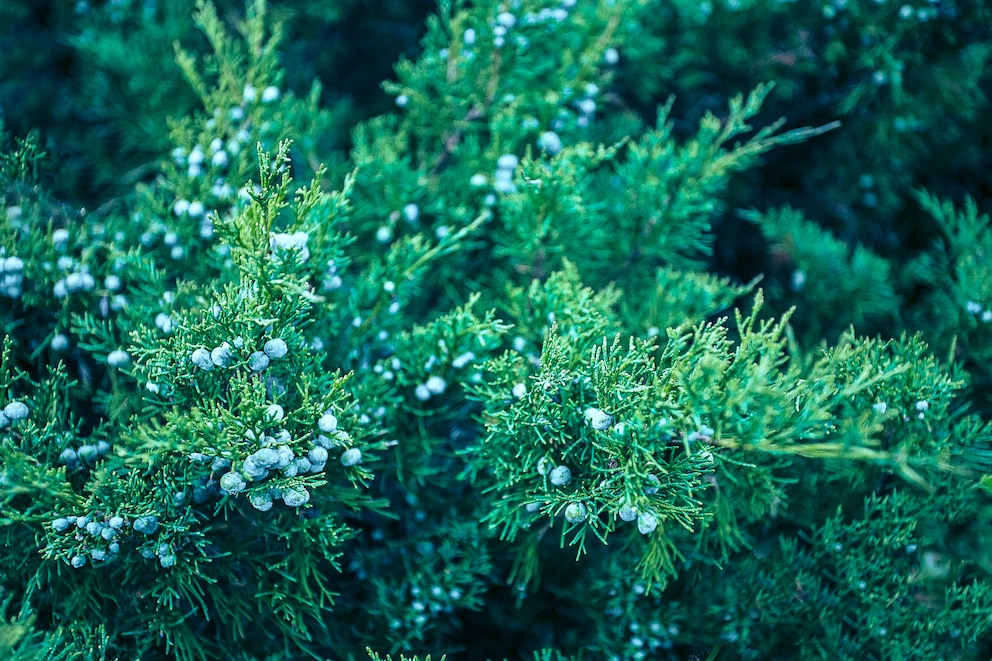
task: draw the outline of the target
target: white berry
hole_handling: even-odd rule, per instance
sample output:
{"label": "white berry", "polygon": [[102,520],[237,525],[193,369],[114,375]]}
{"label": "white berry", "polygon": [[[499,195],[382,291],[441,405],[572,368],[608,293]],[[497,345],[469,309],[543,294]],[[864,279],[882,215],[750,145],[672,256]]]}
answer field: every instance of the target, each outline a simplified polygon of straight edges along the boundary
{"label": "white berry", "polygon": [[118,368],[126,366],[130,361],[130,355],[124,350],[119,349],[111,352],[107,357],[108,364],[113,367]]}

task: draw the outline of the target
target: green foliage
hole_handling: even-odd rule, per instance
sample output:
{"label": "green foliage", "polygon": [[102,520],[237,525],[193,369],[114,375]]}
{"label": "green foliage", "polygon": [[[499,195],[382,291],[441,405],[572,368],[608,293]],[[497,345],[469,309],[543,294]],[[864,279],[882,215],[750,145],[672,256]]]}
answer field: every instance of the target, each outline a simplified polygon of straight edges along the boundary
{"label": "green foliage", "polygon": [[771,260],[784,275],[777,282],[788,281],[790,293],[804,292],[801,300],[784,291],[772,291],[777,300],[801,305],[803,300],[816,302],[815,308],[801,311],[803,334],[811,338],[834,337],[847,326],[863,327],[867,323],[891,322],[897,313],[897,299],[888,262],[861,245],[852,249],[819,226],[804,218],[801,212],[789,207],[762,213],[743,213],[744,218],[756,223],[771,246]]}
{"label": "green foliage", "polygon": [[[344,65],[370,71],[332,30],[363,32],[359,3],[326,0],[305,6],[167,1],[80,3],[51,17],[77,67],[65,80],[66,100],[29,133],[18,113],[0,154],[0,658],[37,660],[385,658],[723,658],[980,659],[992,649],[990,372],[990,223],[980,193],[960,194],[982,174],[988,15],[980,3],[863,6],[764,2],[440,2],[417,51],[406,52],[383,88],[397,108],[388,112],[332,73]],[[0,85],[0,109],[7,112],[44,31],[23,3],[7,3],[0,13],[20,25]],[[944,180],[926,168],[938,148],[949,168]],[[384,15],[409,17],[416,7],[383,3]]]}

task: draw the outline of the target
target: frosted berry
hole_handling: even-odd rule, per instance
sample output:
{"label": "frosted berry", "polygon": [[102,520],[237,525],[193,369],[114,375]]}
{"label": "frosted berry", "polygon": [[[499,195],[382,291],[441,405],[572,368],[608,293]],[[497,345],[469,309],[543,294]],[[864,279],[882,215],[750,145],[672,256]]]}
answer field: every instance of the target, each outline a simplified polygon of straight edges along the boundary
{"label": "frosted berry", "polygon": [[275,359],[283,358],[288,352],[288,346],[284,340],[278,338],[267,341],[264,345],[263,348],[264,353],[270,358]]}
{"label": "frosted berry", "polygon": [[84,444],[78,448],[78,457],[85,462],[91,464],[95,462],[99,455],[97,447],[91,444]]}
{"label": "frosted berry", "polygon": [[112,516],[108,522],[110,527],[116,530],[118,530],[122,528],[124,524],[124,519],[119,516]]}
{"label": "frosted berry", "polygon": [[192,363],[201,369],[207,371],[213,369],[214,365],[213,360],[212,362],[210,352],[203,348],[199,348],[192,351],[190,358]]}
{"label": "frosted berry", "polygon": [[588,512],[586,506],[581,503],[571,503],[565,510],[565,519],[571,523],[578,523],[584,521],[587,517]]}
{"label": "frosted berry", "polygon": [[564,486],[570,483],[571,479],[571,471],[567,466],[559,465],[550,471],[549,476],[550,482],[555,486]]}
{"label": "frosted berry", "polygon": [[628,503],[623,505],[619,510],[618,514],[621,519],[628,522],[635,520],[637,517],[637,512],[635,508]]}
{"label": "frosted berry", "polygon": [[360,449],[356,448],[351,448],[342,453],[340,460],[342,465],[346,467],[354,466],[362,462],[362,454]]}
{"label": "frosted berry", "polygon": [[230,467],[232,463],[230,459],[218,457],[214,459],[211,463],[211,471],[216,473],[226,469]]}
{"label": "frosted berry", "polygon": [[299,490],[290,488],[285,490],[283,493],[283,500],[288,507],[298,507],[307,503],[310,499],[310,494],[308,490],[304,489],[299,489]]}
{"label": "frosted berry", "polygon": [[266,419],[270,421],[278,422],[284,419],[285,415],[283,407],[277,404],[269,404],[266,410]]}
{"label": "frosted berry", "polygon": [[279,463],[279,455],[278,451],[271,448],[262,448],[254,453],[251,457],[257,465],[263,468],[270,468]]}
{"label": "frosted berry", "polygon": [[275,469],[283,469],[290,465],[294,460],[294,455],[291,449],[287,445],[282,445],[275,448],[278,455],[277,463],[274,466]]}
{"label": "frosted berry", "polygon": [[65,518],[60,517],[52,521],[51,524],[52,529],[57,532],[63,532],[69,528],[70,522]]}
{"label": "frosted berry", "polygon": [[598,431],[603,431],[609,428],[613,423],[613,417],[600,409],[591,407],[586,409],[584,415],[594,429]]}
{"label": "frosted berry", "polygon": [[133,524],[133,528],[137,531],[145,534],[150,535],[157,531],[159,524],[157,517],[153,515],[148,515],[146,516],[138,517]]}
{"label": "frosted berry", "polygon": [[249,495],[249,501],[254,508],[263,512],[270,510],[273,505],[273,500],[267,493],[261,492],[254,492]]}
{"label": "frosted berry", "polygon": [[444,392],[447,385],[445,380],[441,377],[436,375],[428,378],[424,385],[430,394],[438,395]]}
{"label": "frosted berry", "polygon": [[106,552],[102,549],[94,549],[89,553],[94,561],[102,561],[106,559]]}
{"label": "frosted berry", "polygon": [[649,474],[646,480],[647,486],[644,487],[644,493],[649,495],[656,494],[660,489],[661,483],[658,477],[653,474]]}
{"label": "frosted berry", "polygon": [[13,421],[21,420],[28,417],[29,411],[27,405],[22,402],[15,402],[7,403],[3,410],[4,415],[9,419]]}
{"label": "frosted berry", "polygon": [[263,371],[268,367],[270,360],[269,356],[262,352],[256,351],[251,354],[248,359],[248,367],[254,372],[258,373]]}
{"label": "frosted berry", "polygon": [[562,143],[561,139],[557,133],[553,131],[546,131],[538,138],[538,146],[552,155],[559,153],[562,149]]}
{"label": "frosted berry", "polygon": [[318,421],[318,427],[322,433],[333,433],[337,428],[338,420],[332,413],[325,413]]}
{"label": "frosted berry", "polygon": [[262,479],[267,475],[267,471],[266,467],[259,465],[253,456],[249,456],[242,464],[241,473],[250,480],[257,480]]}
{"label": "frosted berry", "polygon": [[130,355],[124,350],[119,349],[111,352],[107,357],[107,362],[111,367],[120,368],[126,366],[130,361]]}
{"label": "frosted berry", "polygon": [[234,356],[229,344],[225,342],[220,346],[214,348],[210,353],[211,362],[218,367],[228,367],[233,362]]}
{"label": "frosted berry", "polygon": [[220,488],[222,492],[231,495],[235,495],[239,493],[245,488],[247,484],[243,477],[240,473],[233,471],[224,474],[220,479]]}
{"label": "frosted berry", "polygon": [[322,464],[326,462],[328,457],[328,453],[326,449],[318,446],[311,449],[308,454],[308,458],[312,464]]}
{"label": "frosted berry", "polygon": [[78,569],[82,567],[86,564],[86,556],[76,555],[71,558],[70,562],[73,567]]}
{"label": "frosted berry", "polygon": [[160,565],[164,568],[169,568],[175,565],[176,560],[176,556],[170,552],[169,554],[160,556]]}
{"label": "frosted berry", "polygon": [[649,534],[657,528],[658,522],[656,516],[649,512],[645,512],[637,516],[637,525],[639,532],[643,535]]}

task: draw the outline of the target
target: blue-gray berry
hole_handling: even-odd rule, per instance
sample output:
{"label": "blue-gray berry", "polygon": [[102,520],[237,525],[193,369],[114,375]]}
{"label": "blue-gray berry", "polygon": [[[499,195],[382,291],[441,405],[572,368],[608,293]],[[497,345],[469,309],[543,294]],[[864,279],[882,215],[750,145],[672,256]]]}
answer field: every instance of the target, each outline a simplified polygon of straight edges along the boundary
{"label": "blue-gray berry", "polygon": [[308,454],[308,458],[311,464],[322,464],[326,462],[329,454],[325,448],[317,446],[312,448],[311,449]]}
{"label": "blue-gray berry", "polygon": [[95,561],[102,561],[106,559],[106,552],[102,549],[97,548],[90,551],[91,558]]}
{"label": "blue-gray berry", "polygon": [[160,565],[164,568],[169,568],[175,565],[176,560],[176,556],[170,553],[170,554],[160,556]]}
{"label": "blue-gray berry", "polygon": [[332,413],[328,412],[322,415],[318,421],[318,427],[322,433],[333,433],[337,428],[338,420]]}
{"label": "blue-gray berry", "polygon": [[73,567],[77,569],[83,567],[86,563],[86,557],[81,555],[76,555],[71,558],[70,562]]}
{"label": "blue-gray berry", "polygon": [[571,471],[566,465],[559,465],[550,471],[549,476],[550,482],[555,486],[564,486],[570,483],[571,479]]}
{"label": "blue-gray berry", "polygon": [[277,404],[269,404],[267,407],[265,416],[268,421],[278,422],[284,419],[285,413],[283,407]]}
{"label": "blue-gray berry", "polygon": [[644,488],[644,492],[649,495],[656,494],[660,490],[661,482],[657,476],[653,474],[649,474],[646,480],[647,484]]}
{"label": "blue-gray berry", "polygon": [[134,522],[133,527],[136,531],[149,535],[154,534],[157,530],[159,526],[159,522],[157,516],[153,515],[145,515],[137,518]]}
{"label": "blue-gray berry", "polygon": [[285,490],[283,493],[283,500],[287,506],[294,507],[298,507],[307,503],[310,499],[310,494],[308,490],[302,488],[298,490],[290,488]]}
{"label": "blue-gray berry", "polygon": [[57,532],[62,532],[68,529],[70,523],[68,519],[60,517],[52,521],[51,524],[52,529]]}
{"label": "blue-gray berry", "polygon": [[27,418],[29,414],[29,410],[26,404],[15,401],[7,404],[3,410],[4,415],[12,421],[17,421]]}
{"label": "blue-gray berry", "polygon": [[360,449],[356,448],[351,448],[342,453],[340,460],[342,465],[346,467],[354,466],[362,462],[362,454]]}
{"label": "blue-gray berry", "polygon": [[232,463],[230,459],[224,458],[219,458],[214,459],[211,464],[211,471],[216,473],[224,470],[230,467]]}
{"label": "blue-gray berry", "polygon": [[270,510],[273,505],[273,499],[266,493],[257,491],[249,494],[249,501],[253,507],[260,511],[264,512]]}
{"label": "blue-gray berry", "polygon": [[190,358],[192,363],[204,371],[212,370],[214,366],[210,352],[203,348],[199,348],[192,351]]}
{"label": "blue-gray berry", "polygon": [[644,535],[650,534],[652,532],[657,528],[658,522],[656,516],[649,512],[644,512],[637,516],[637,526],[640,533]]}
{"label": "blue-gray berry", "polygon": [[218,367],[228,367],[233,362],[234,356],[229,344],[226,342],[210,351],[210,357],[212,364]]}
{"label": "blue-gray berry", "polygon": [[71,448],[67,448],[61,452],[59,457],[59,461],[71,469],[76,467],[78,465],[79,459],[77,452]]}
{"label": "blue-gray berry", "polygon": [[635,508],[627,502],[620,508],[618,513],[620,518],[625,521],[629,522],[635,520],[637,517],[637,512]]}
{"label": "blue-gray berry", "polygon": [[288,352],[288,347],[285,341],[279,338],[275,338],[266,342],[263,347],[264,354],[273,359],[279,359],[285,356]]}
{"label": "blue-gray berry", "polygon": [[241,492],[247,485],[243,476],[239,472],[231,471],[224,474],[220,479],[220,488],[222,492],[231,495],[235,495]]}
{"label": "blue-gray berry", "polygon": [[114,528],[108,526],[101,529],[100,534],[104,540],[109,541],[115,536],[117,532]]}
{"label": "blue-gray berry", "polygon": [[80,459],[87,463],[93,464],[99,457],[99,453],[95,445],[89,444],[84,444],[78,448],[78,455]]}
{"label": "blue-gray berry", "polygon": [[131,358],[128,352],[120,349],[110,352],[107,357],[107,362],[111,367],[120,368],[129,364]]}
{"label": "blue-gray berry", "polygon": [[609,428],[613,423],[613,417],[600,409],[592,407],[586,409],[584,415],[589,421],[591,427],[598,431],[603,431]]}
{"label": "blue-gray berry", "polygon": [[267,475],[268,471],[265,467],[259,465],[253,456],[249,456],[242,464],[241,473],[246,477],[253,481],[262,479]]}
{"label": "blue-gray berry", "polygon": [[278,451],[272,448],[262,448],[254,453],[251,457],[257,465],[263,468],[273,468],[279,461],[279,455]]}
{"label": "blue-gray berry", "polygon": [[259,373],[263,371],[268,367],[270,360],[269,356],[262,352],[258,351],[251,353],[248,359],[248,367],[254,372]]}
{"label": "blue-gray berry", "polygon": [[586,506],[581,503],[570,503],[565,510],[565,519],[571,523],[577,523],[585,520],[588,514]]}
{"label": "blue-gray berry", "polygon": [[278,455],[278,460],[274,467],[276,470],[281,470],[289,466],[294,460],[294,455],[291,448],[285,445],[276,446],[276,450]]}

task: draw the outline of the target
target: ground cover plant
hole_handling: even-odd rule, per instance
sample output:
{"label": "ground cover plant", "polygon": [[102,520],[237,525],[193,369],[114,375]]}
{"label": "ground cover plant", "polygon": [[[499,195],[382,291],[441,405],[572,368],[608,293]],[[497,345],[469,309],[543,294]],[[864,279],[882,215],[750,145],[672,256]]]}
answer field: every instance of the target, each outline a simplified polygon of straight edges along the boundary
{"label": "ground cover plant", "polygon": [[0,66],[0,659],[381,659],[390,654],[453,659],[983,659],[992,655],[992,427],[992,300],[988,102],[991,11],[982,2],[588,0],[410,3],[114,0],[71,3],[9,2],[0,7],[5,56]]}

